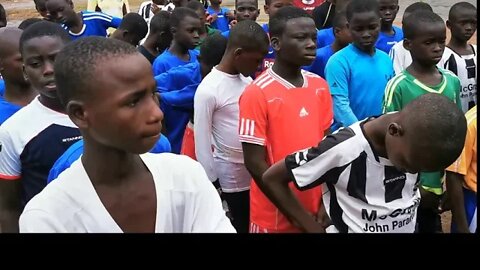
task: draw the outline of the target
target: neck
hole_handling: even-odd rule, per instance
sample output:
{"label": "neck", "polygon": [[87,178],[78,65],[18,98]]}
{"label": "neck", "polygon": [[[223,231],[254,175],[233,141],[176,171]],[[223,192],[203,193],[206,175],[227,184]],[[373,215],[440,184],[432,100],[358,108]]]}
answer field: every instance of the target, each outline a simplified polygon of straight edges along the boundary
{"label": "neck", "polygon": [[408,68],[407,66],[407,71],[413,74],[434,74],[438,73],[438,69],[437,69],[436,65],[426,65],[422,64],[417,61],[413,61],[411,65]]}
{"label": "neck", "polygon": [[58,98],[50,98],[43,95],[40,95],[39,100],[41,104],[50,109],[56,111],[60,113],[65,113],[65,109],[64,108],[60,102]]}
{"label": "neck", "polygon": [[175,55],[183,58],[187,53],[188,55],[188,49],[184,48],[184,47],[179,45],[178,43],[174,41],[169,49],[170,52]]}
{"label": "neck", "polygon": [[5,81],[6,85],[5,90],[4,99],[9,102],[23,107],[30,103],[37,94],[36,91],[34,91],[30,85],[26,84],[25,85],[13,84],[9,81]]}
{"label": "neck", "polygon": [[84,152],[82,158],[82,162],[87,173],[93,185],[117,185],[129,179],[133,179],[130,176],[134,175],[145,166],[139,155],[130,153],[109,147],[98,143],[87,135],[84,135]]}
{"label": "neck", "polygon": [[217,68],[218,70],[228,74],[235,75],[239,74],[233,63],[234,63],[234,58],[233,60],[231,56],[232,55],[231,53],[229,54],[224,56],[221,61],[218,65]]}
{"label": "neck", "polygon": [[277,57],[272,67],[273,71],[281,77],[287,81],[291,83],[296,86],[299,86],[300,82],[303,86],[303,77],[301,73],[301,68],[302,67],[293,65],[284,61],[280,57],[279,59],[277,54]]}
{"label": "neck", "polygon": [[363,52],[372,56],[375,54],[375,47],[373,46],[370,48],[368,48],[365,50],[361,48],[355,44],[353,44],[357,49]]}
{"label": "neck", "polygon": [[71,28],[74,27],[81,27],[83,24],[83,20],[81,14],[82,13],[77,13],[75,17],[72,21],[69,27]]}
{"label": "neck", "polygon": [[469,50],[470,49],[468,44],[467,41],[459,40],[452,37],[447,45],[447,46],[452,48],[455,49],[465,50],[465,49]]}
{"label": "neck", "polygon": [[386,23],[382,23],[381,26],[380,31],[384,33],[392,33],[393,31],[393,25],[389,23],[388,24]]}
{"label": "neck", "polygon": [[388,157],[385,145],[385,140],[386,134],[388,130],[388,125],[393,122],[398,118],[398,113],[387,114],[383,115],[378,118],[371,120],[367,122],[363,125],[365,136],[372,145],[373,151],[378,155],[385,158],[389,158]]}
{"label": "neck", "polygon": [[157,37],[150,35],[145,41],[143,44],[143,46],[146,50],[152,54],[152,55],[157,56],[159,52],[158,51],[157,49],[158,45],[156,41],[157,41]]}
{"label": "neck", "polygon": [[349,44],[342,44],[337,40],[339,39],[335,39],[335,40],[331,46],[334,53],[335,52],[336,52],[342,49],[348,45]]}

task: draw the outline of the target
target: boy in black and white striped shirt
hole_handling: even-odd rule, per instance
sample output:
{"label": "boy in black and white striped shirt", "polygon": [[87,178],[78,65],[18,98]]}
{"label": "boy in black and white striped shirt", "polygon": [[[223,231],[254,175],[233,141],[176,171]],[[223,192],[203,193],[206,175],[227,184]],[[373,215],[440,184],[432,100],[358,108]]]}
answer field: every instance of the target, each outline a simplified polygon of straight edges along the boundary
{"label": "boy in black and white striped shirt", "polygon": [[402,111],[388,114],[375,118],[369,118],[342,129],[326,137],[317,146],[290,155],[277,163],[264,173],[263,178],[265,193],[290,221],[305,232],[324,232],[325,228],[314,220],[303,208],[288,188],[288,183],[293,180],[298,189],[305,190],[324,183],[329,190],[323,196],[324,206],[334,226],[327,228],[327,232],[378,232],[389,233],[406,232],[413,233],[415,229],[416,212],[420,199],[418,188],[417,173],[421,171],[434,171],[446,168],[460,155],[466,134],[466,120],[459,108],[447,98],[437,94],[425,94],[408,104]]}

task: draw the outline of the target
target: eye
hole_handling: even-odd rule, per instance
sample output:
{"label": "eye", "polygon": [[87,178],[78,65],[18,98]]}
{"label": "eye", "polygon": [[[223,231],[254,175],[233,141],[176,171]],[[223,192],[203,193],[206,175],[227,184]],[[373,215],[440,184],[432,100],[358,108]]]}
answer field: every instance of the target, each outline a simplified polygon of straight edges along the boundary
{"label": "eye", "polygon": [[136,106],[140,100],[141,99],[137,97],[133,99],[128,103],[128,107],[131,107],[132,108]]}

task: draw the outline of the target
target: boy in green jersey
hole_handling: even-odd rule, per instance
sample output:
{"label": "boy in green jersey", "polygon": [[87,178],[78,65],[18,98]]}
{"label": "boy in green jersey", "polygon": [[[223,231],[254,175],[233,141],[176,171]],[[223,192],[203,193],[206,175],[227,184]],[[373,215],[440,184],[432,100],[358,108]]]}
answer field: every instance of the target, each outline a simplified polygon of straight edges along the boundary
{"label": "boy in green jersey", "polygon": [[[411,52],[412,64],[388,82],[385,92],[383,107],[383,112],[399,111],[415,98],[427,93],[437,93],[445,96],[457,104],[461,110],[460,94],[460,81],[454,74],[447,70],[435,67],[441,59],[445,48],[446,32],[446,27],[442,18],[432,11],[422,11],[414,12],[415,16],[408,16],[403,24],[405,48]],[[424,173],[420,173],[421,195],[421,200],[417,218],[417,232],[441,232],[441,225],[439,211],[440,198],[443,193],[443,181],[444,171]]]}

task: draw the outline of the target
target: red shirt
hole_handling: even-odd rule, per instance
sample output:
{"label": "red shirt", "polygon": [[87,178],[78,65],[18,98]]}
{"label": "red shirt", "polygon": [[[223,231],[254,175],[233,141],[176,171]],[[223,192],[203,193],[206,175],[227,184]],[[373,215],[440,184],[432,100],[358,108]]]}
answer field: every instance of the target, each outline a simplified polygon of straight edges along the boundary
{"label": "red shirt", "polygon": [[326,0],[293,0],[293,5],[297,7],[301,8],[310,13],[312,12],[314,8],[322,4]]}
{"label": "red shirt", "polygon": [[[239,137],[241,142],[261,145],[266,147],[267,153],[267,163],[271,165],[292,153],[316,145],[324,136],[324,131],[328,129],[332,123],[333,119],[332,101],[328,86],[325,80],[317,75],[306,71],[302,71],[304,82],[303,87],[296,87],[279,76],[270,67],[257,78],[246,88],[239,101],[240,110]],[[298,231],[279,211],[260,190],[253,180],[250,195],[250,221],[264,228],[276,231],[291,232]],[[321,195],[320,187],[301,192],[291,183],[291,188],[306,209],[313,214],[317,213]]]}

